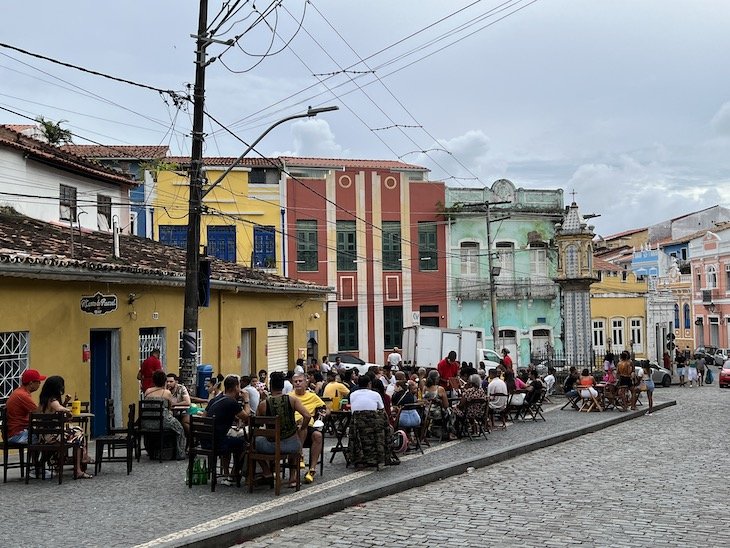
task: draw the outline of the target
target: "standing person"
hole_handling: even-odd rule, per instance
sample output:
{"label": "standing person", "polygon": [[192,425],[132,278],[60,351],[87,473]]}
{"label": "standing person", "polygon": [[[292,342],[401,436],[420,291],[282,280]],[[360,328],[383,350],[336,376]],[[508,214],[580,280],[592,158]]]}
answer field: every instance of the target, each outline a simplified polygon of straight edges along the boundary
{"label": "standing person", "polygon": [[698,373],[697,382],[697,386],[703,386],[704,382],[704,378],[706,367],[708,367],[712,364],[706,363],[705,357],[701,357],[701,358],[697,360],[697,375]]}
{"label": "standing person", "polygon": [[506,370],[509,371],[513,371],[513,362],[511,358],[509,349],[505,348],[503,348],[501,352],[503,356],[503,364]]}
{"label": "standing person", "polygon": [[150,388],[154,386],[152,378],[154,372],[163,369],[160,357],[160,348],[154,348],[150,354],[142,363],[137,375],[137,379],[141,382],[141,391],[144,393]]}
{"label": "standing person", "polygon": [[300,400],[307,412],[312,418],[306,422],[302,415],[298,413],[294,413],[298,421],[302,421],[306,423],[307,428],[301,427],[299,431],[300,438],[302,442],[302,447],[310,445],[310,450],[309,469],[304,478],[304,483],[313,483],[316,473],[316,467],[321,456],[323,444],[323,435],[320,428],[315,428],[313,420],[318,417],[317,411],[323,409],[329,413],[323,401],[314,393],[307,390],[306,377],[302,374],[295,374],[292,378],[294,389],[289,395]]}
{"label": "standing person", "polygon": [[393,371],[397,371],[401,368],[402,364],[402,355],[400,354],[400,350],[397,346],[394,347],[392,352],[388,355],[386,362],[390,364]]}
{"label": "standing person", "polygon": [[614,361],[614,356],[612,352],[607,352],[604,359],[604,363],[603,367],[605,372],[603,379],[606,383],[612,384],[616,382],[615,366]]}
{"label": "standing person", "polygon": [[630,354],[626,351],[622,351],[620,355],[620,360],[617,367],[617,371],[619,378],[619,390],[622,391],[622,395],[624,402],[624,407],[629,407],[630,403],[632,404],[632,408],[635,409],[634,399],[633,397],[635,392],[632,378],[635,372],[633,364],[630,358]]}
{"label": "standing person", "polygon": [[679,377],[679,384],[682,388],[685,384],[686,365],[689,358],[685,355],[679,353],[676,358],[677,373]]}
{"label": "standing person", "polygon": [[459,362],[456,360],[457,356],[456,352],[452,350],[448,354],[448,355],[437,364],[437,369],[439,376],[441,386],[446,389],[449,385],[449,379],[458,376],[459,370]]}
{"label": "standing person", "polygon": [[321,372],[325,374],[329,372],[331,368],[328,360],[328,356],[323,354],[320,367]]}
{"label": "standing person", "polygon": [[665,369],[667,369],[671,371],[671,358],[669,352],[664,351],[663,356],[663,365]]}
{"label": "standing person", "polygon": [[42,381],[46,380],[46,376],[41,375],[36,369],[26,369],[21,376],[21,386],[15,389],[11,394],[6,403],[6,413],[8,433],[8,441],[15,443],[27,444],[28,440],[28,431],[30,414],[36,410],[37,406],[31,395],[31,394],[39,389]]}
{"label": "standing person", "polygon": [[702,356],[695,360],[690,360],[687,369],[687,379],[689,383],[690,388],[693,387],[693,382],[698,380],[698,363],[701,362],[704,370],[704,358]]}
{"label": "standing person", "polygon": [[653,392],[655,388],[655,384],[652,378],[652,373],[650,365],[646,362],[643,366],[644,374],[644,379],[643,381],[646,388],[648,404],[648,409],[645,415],[652,415],[653,409]]}

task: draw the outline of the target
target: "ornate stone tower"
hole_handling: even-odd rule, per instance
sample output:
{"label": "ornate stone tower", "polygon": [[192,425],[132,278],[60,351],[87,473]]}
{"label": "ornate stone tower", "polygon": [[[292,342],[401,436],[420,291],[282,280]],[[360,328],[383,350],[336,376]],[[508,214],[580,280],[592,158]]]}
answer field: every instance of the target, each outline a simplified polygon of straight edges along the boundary
{"label": "ornate stone tower", "polygon": [[588,226],[579,211],[577,204],[573,202],[566,210],[563,223],[556,225],[555,239],[558,252],[558,263],[556,281],[561,286],[561,309],[563,321],[564,347],[567,365],[593,368],[592,330],[590,302],[590,285],[596,281],[593,269],[593,226]]}

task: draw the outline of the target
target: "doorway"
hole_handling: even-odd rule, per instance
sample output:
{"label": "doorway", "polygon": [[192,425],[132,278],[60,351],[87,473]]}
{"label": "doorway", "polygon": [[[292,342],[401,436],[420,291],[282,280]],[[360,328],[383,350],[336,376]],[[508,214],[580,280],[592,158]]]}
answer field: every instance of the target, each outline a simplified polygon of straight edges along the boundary
{"label": "doorway", "polygon": [[240,359],[241,361],[241,375],[248,376],[252,376],[256,374],[255,354],[256,329],[241,329]]}
{"label": "doorway", "polygon": [[121,382],[119,352],[119,330],[91,330],[90,335],[90,348],[91,352],[90,367],[90,411],[94,416],[91,421],[91,436],[96,437],[105,434],[107,420],[106,399],[113,398],[115,406],[115,424],[122,424],[121,417]]}

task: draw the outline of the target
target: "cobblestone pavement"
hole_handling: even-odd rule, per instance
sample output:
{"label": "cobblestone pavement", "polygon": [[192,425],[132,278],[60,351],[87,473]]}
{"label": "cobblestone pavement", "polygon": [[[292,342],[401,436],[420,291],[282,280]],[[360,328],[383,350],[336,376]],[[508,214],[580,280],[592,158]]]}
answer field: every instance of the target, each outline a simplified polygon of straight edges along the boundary
{"label": "cobblestone pavement", "polygon": [[723,519],[730,496],[730,485],[722,473],[727,459],[730,391],[719,389],[716,384],[702,388],[674,387],[656,392],[663,399],[677,399],[677,405],[647,416],[484,468],[354,507],[310,523],[292,527],[245,543],[245,547],[432,546],[454,545],[473,546],[564,546],[568,545],[633,547],[650,546],[730,546],[730,530]]}

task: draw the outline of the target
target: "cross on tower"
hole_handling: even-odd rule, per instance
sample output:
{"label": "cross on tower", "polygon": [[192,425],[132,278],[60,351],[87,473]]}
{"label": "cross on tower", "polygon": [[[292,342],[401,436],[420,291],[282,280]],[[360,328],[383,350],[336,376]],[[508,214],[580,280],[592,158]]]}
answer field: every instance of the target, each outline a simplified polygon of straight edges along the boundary
{"label": "cross on tower", "polygon": [[575,203],[575,198],[576,192],[574,188],[571,192],[572,198],[572,202]]}

